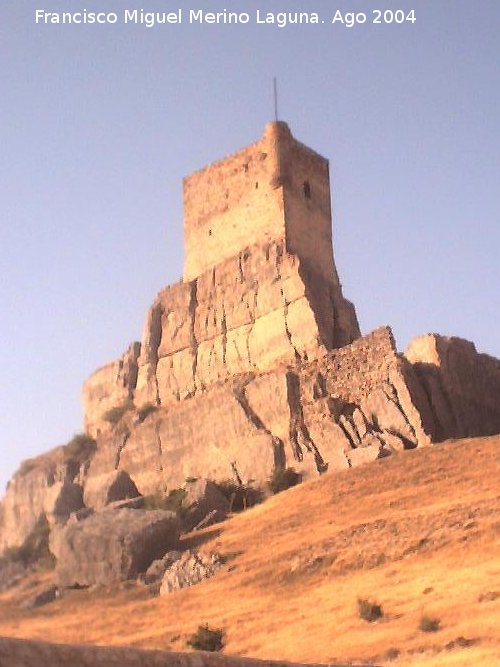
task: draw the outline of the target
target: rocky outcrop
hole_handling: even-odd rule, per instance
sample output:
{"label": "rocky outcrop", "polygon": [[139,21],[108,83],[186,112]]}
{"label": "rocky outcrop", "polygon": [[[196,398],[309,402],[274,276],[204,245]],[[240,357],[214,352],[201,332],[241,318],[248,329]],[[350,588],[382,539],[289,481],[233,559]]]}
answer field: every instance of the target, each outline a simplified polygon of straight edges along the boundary
{"label": "rocky outcrop", "polygon": [[106,414],[113,408],[127,404],[132,399],[137,380],[138,367],[137,363],[140,351],[140,343],[134,341],[120,358],[105,365],[93,373],[84,384],[82,390],[82,404],[89,407],[84,409],[84,427],[86,432],[94,438],[102,430],[110,430],[111,425],[105,418]]}
{"label": "rocky outcrop", "polygon": [[[97,370],[83,386],[84,423],[89,443],[79,440],[57,454],[27,462],[14,477],[0,509],[0,549],[21,545],[41,518],[52,527],[51,548],[58,555],[61,532],[72,511],[85,507],[102,511],[108,504],[184,487],[187,479],[232,480],[264,487],[274,470],[293,466],[302,477],[357,466],[391,454],[447,438],[500,432],[500,361],[478,354],[471,343],[432,335],[414,341],[404,356],[398,354],[390,329],[385,326],[361,338],[354,306],[344,298],[333,256],[328,161],[296,140],[284,122],[269,123],[260,141],[188,177],[184,182],[184,229],[186,249],[184,280],[161,291],[148,312],[141,343],[133,343],[121,358]],[[189,511],[193,528],[209,505],[200,496]],[[68,535],[82,533],[100,519],[92,518],[67,528]],[[220,500],[207,513],[226,511]],[[68,462],[67,453],[74,450],[79,455]]]}
{"label": "rocky outcrop", "polygon": [[64,587],[99,585],[105,585],[133,578],[146,571],[152,561],[161,557],[168,551],[177,546],[180,532],[179,519],[172,512],[121,509],[94,514],[83,521],[70,524],[64,530],[60,537],[56,574],[58,585]]}
{"label": "rocky outcrop", "polygon": [[43,504],[45,514],[50,525],[65,525],[73,512],[76,512],[84,507],[83,492],[82,486],[66,479],[64,482],[57,482],[47,489]]}
{"label": "rocky outcrop", "polygon": [[97,510],[101,510],[106,506],[117,501],[136,498],[140,495],[133,481],[125,470],[118,471],[114,470],[110,472],[90,477],[85,483],[84,496],[85,506]]}
{"label": "rocky outcrop", "polygon": [[[384,327],[340,349],[326,350],[312,360],[279,364],[271,371],[244,373],[218,382],[191,397],[155,408],[144,420],[133,409],[127,413],[112,431],[99,433],[93,458],[79,469],[77,480],[85,487],[84,498],[86,504],[102,507],[104,503],[91,501],[91,490],[127,475],[132,495],[153,493],[184,487],[189,477],[216,481],[239,478],[264,487],[275,468],[292,467],[305,476],[354,467],[409,448],[426,445],[442,436],[490,433],[500,427],[496,420],[500,411],[495,383],[500,362],[476,353],[471,344],[450,342],[454,356],[448,355],[446,364],[435,355],[408,351],[406,358],[398,354],[390,329]],[[76,471],[42,458],[33,468],[14,477],[3,505],[3,521],[12,544],[21,543],[36,522],[32,519],[48,510],[47,497],[57,494],[55,476],[68,480]],[[469,375],[460,377],[455,369],[462,363],[459,351],[465,356]],[[15,521],[24,503],[27,508],[27,520]],[[483,420],[479,423],[467,403],[476,407]],[[483,409],[478,405],[481,392],[486,393]],[[51,551],[57,552],[56,540],[51,540]]]}
{"label": "rocky outcrop", "polygon": [[184,486],[186,493],[182,503],[185,510],[182,519],[183,525],[185,529],[190,530],[196,527],[202,522],[206,525],[220,521],[226,518],[230,511],[230,503],[217,487],[212,480],[188,478],[187,482]]}
{"label": "rocky outcrop", "polygon": [[224,382],[218,382],[204,392],[156,411],[143,423],[135,423],[133,416],[113,436],[98,438],[98,448],[88,470],[89,477],[103,474],[118,462],[118,469],[127,470],[142,494],[147,495],[158,489],[183,487],[188,477],[216,480],[234,479],[235,469],[243,481],[253,480],[263,486],[276,467],[294,466],[302,474],[316,474],[329,470],[341,470],[401,449],[430,444],[430,410],[425,393],[414,389],[419,386],[410,364],[397,353],[390,329],[382,328],[344,348],[324,352],[320,358],[293,366],[283,364],[269,372],[242,374]]}
{"label": "rocky outcrop", "polygon": [[233,258],[205,272],[195,280],[170,286],[161,292],[147,315],[137,373],[130,372],[130,350],[120,360],[97,371],[84,385],[83,396],[86,430],[94,436],[108,428],[103,417],[109,409],[133,398],[137,406],[148,404],[167,405],[204,391],[215,383],[242,373],[272,369],[278,362],[294,363],[298,359],[314,358],[325,349],[347,344],[360,335],[353,306],[344,299],[338,285],[319,280],[313,269],[299,262],[298,258],[285,252],[283,244],[272,242],[264,246],[246,249]]}
{"label": "rocky outcrop", "polygon": [[6,547],[19,547],[36,527],[41,519],[48,519],[51,524],[64,522],[68,515],[81,504],[81,489],[72,485],[80,470],[79,463],[65,455],[64,448],[60,447],[39,457],[24,461],[9,483],[0,508],[0,554]]}
{"label": "rocky outcrop", "polygon": [[473,343],[456,337],[445,337],[433,334],[413,339],[405,352],[405,357],[410,361],[431,405],[434,422],[432,433],[434,440],[441,441],[447,438],[459,438],[500,433],[500,360],[484,354],[478,354]]}
{"label": "rocky outcrop", "polygon": [[223,566],[224,562],[220,555],[216,553],[207,554],[199,553],[188,550],[180,554],[167,565],[162,580],[160,590],[160,595],[165,595],[174,591],[195,585],[206,579],[211,578]]}

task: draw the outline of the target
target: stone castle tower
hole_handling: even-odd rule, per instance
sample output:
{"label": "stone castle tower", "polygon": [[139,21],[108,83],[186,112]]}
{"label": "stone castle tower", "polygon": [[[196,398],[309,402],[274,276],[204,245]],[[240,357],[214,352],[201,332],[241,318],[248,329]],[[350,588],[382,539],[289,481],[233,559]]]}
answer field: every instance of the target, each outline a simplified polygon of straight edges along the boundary
{"label": "stone castle tower", "polygon": [[146,403],[162,405],[192,397],[216,383],[245,373],[272,369],[277,363],[291,363],[314,358],[323,350],[335,349],[350,343],[360,335],[354,308],[343,296],[333,257],[329,172],[327,160],[295,139],[284,121],[267,124],[261,140],[189,176],[184,179],[184,225],[185,259],[183,280],[161,291],[148,314],[141,346],[134,344],[123,357],[99,370],[86,382],[83,393],[86,429],[91,433],[99,432],[104,412],[126,400],[133,400],[138,407]]}
{"label": "stone castle tower", "polygon": [[268,124],[260,141],[184,179],[184,226],[185,256],[184,281],[193,280],[207,270],[237,254],[245,247],[272,241],[281,242],[288,253],[295,255],[304,263],[314,267],[324,281],[339,285],[333,258],[329,171],[328,160],[295,140],[285,122],[273,122]]}

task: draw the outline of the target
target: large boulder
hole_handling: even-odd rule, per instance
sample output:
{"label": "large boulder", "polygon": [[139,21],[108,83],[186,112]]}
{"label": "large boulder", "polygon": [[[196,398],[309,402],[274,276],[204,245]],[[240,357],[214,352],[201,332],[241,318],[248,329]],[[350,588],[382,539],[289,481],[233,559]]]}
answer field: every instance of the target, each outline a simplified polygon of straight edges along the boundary
{"label": "large boulder", "polygon": [[209,523],[214,523],[225,519],[230,511],[230,506],[229,502],[214,483],[209,480],[203,479],[199,479],[185,484],[186,495],[183,500],[183,505],[187,510],[183,520],[184,527],[189,530],[195,527],[205,519],[209,518]]}
{"label": "large boulder", "polygon": [[170,512],[122,509],[94,514],[83,521],[69,524],[60,536],[56,574],[58,583],[61,587],[104,585],[135,578],[146,571],[153,560],[161,558],[166,552],[177,547],[180,533],[180,522],[176,515]]}
{"label": "large boulder", "polygon": [[44,509],[50,526],[66,524],[71,514],[83,508],[84,507],[82,487],[79,484],[66,480],[63,482],[56,482],[47,490],[44,501]]}
{"label": "large boulder", "polygon": [[101,510],[107,505],[111,503],[140,496],[140,494],[135,484],[129,475],[125,470],[115,470],[111,472],[89,477],[86,482],[84,490],[84,497],[85,505],[92,508],[97,511]]}

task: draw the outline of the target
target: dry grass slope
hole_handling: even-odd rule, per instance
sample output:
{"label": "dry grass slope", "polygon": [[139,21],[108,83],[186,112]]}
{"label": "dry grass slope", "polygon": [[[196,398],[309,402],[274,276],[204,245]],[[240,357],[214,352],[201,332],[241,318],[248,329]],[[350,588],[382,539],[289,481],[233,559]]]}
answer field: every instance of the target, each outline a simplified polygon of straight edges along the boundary
{"label": "dry grass slope", "polygon": [[[19,604],[45,582],[41,576],[0,596],[0,635],[50,640],[186,650],[186,640],[201,623],[225,629],[225,653],[267,659],[323,663],[358,660],[386,665],[466,667],[500,665],[498,633],[500,614],[499,510],[500,436],[447,443],[406,453],[344,473],[327,475],[294,488],[226,522],[184,539],[190,546],[222,552],[228,556],[227,568],[212,580],[162,598],[152,597],[147,590],[132,585],[119,591],[73,591],[61,599],[36,611],[21,610]],[[369,599],[383,606],[383,616],[372,623],[359,618],[358,599]],[[420,629],[423,616],[439,620],[439,629],[431,633]]]}

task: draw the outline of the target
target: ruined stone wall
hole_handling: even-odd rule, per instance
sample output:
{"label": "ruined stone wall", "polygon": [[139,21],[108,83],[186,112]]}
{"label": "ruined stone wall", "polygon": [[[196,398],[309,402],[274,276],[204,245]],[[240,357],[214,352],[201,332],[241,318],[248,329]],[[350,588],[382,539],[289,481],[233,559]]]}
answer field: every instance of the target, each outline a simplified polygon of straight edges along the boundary
{"label": "ruined stone wall", "polygon": [[324,386],[325,390],[330,395],[340,399],[345,402],[358,402],[368,395],[378,384],[387,380],[391,368],[398,364],[399,358],[390,327],[382,327],[355,341],[350,345],[336,350],[332,350],[313,363],[304,366],[301,371],[302,382],[306,384],[315,392],[320,391],[319,386]]}

